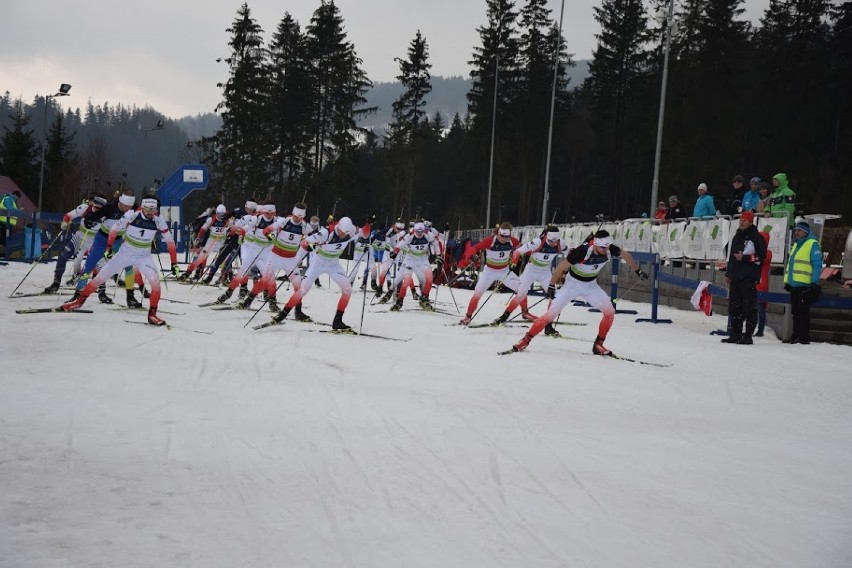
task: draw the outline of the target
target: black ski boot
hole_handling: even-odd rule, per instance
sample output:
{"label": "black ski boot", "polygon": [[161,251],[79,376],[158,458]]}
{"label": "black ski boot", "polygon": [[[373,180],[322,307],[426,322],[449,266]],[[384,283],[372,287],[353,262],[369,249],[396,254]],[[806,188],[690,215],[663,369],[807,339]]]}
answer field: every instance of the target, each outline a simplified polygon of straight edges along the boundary
{"label": "black ski boot", "polygon": [[237,303],[237,307],[240,309],[249,309],[252,303],[256,296],[249,293],[244,299]]}
{"label": "black ski boot", "polygon": [[403,300],[398,298],[396,300],[390,309],[390,311],[400,311],[403,305]]}
{"label": "black ski boot", "polygon": [[238,298],[240,300],[242,300],[249,295],[249,290],[247,286],[248,285],[245,285],[240,287]]}
{"label": "black ski boot", "polygon": [[295,306],[295,312],[294,316],[297,321],[306,322],[312,322],[313,320],[306,314],[302,310],[302,304],[301,302]]}
{"label": "black ski boot", "polygon": [[210,276],[205,277],[202,281],[203,284],[207,285],[211,285],[213,278],[213,274],[208,275]]}
{"label": "black ski boot", "polygon": [[49,286],[44,289],[43,293],[46,294],[53,294],[59,291],[60,286],[61,284],[59,280],[56,280]]}
{"label": "black ski boot", "polygon": [[268,301],[267,299],[267,304],[271,312],[277,313],[281,311],[281,308],[277,302],[276,298],[275,297],[271,297]]}
{"label": "black ski boot", "polygon": [[545,335],[553,337],[560,337],[560,333],[553,327],[553,323],[551,322],[546,325],[546,326],[544,330]]}
{"label": "black ski boot", "polygon": [[133,290],[126,290],[126,296],[127,294],[126,303],[128,308],[133,309],[139,309],[144,306],[135,298]]}
{"label": "black ski boot", "polygon": [[322,288],[322,286],[319,279],[317,278],[315,281],[314,285],[319,288]]}
{"label": "black ski boot", "polygon": [[150,294],[148,290],[143,286],[142,289],[142,294],[144,299],[146,299],[150,298]]}
{"label": "black ski boot", "polygon": [[430,311],[434,311],[434,309],[428,297],[424,296],[421,296],[419,302],[420,305],[423,310]]}
{"label": "black ski boot", "polygon": [[282,323],[290,312],[290,308],[285,307],[280,310],[277,314],[272,317],[272,321],[278,324]]}
{"label": "black ski boot", "polygon": [[223,304],[227,302],[233,294],[233,290],[229,288],[218,297],[215,302],[218,304]]}
{"label": "black ski boot", "polygon": [[347,325],[342,321],[342,317],[344,312],[341,310],[337,310],[336,314],[332,324],[332,328],[337,331],[351,331],[351,327]]}
{"label": "black ski boot", "polygon": [[510,315],[511,314],[507,311],[493,321],[491,325],[500,325],[507,321]]}
{"label": "black ski boot", "polygon": [[390,300],[393,295],[393,289],[389,289],[385,294],[379,301],[378,303],[382,304],[386,303]]}
{"label": "black ski boot", "polygon": [[104,288],[99,288],[98,293],[98,298],[101,303],[106,304],[112,304],[114,303],[111,297],[108,296]]}

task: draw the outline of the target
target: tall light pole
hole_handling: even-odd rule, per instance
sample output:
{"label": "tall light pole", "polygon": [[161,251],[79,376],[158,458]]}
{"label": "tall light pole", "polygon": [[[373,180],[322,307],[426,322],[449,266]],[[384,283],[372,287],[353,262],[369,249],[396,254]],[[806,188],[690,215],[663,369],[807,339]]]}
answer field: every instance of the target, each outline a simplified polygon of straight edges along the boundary
{"label": "tall light pole", "polygon": [[668,74],[669,54],[670,50],[673,19],[674,0],[669,0],[668,13],[666,24],[666,35],[664,51],[664,62],[663,66],[661,90],[655,156],[654,171],[652,185],[651,202],[649,210],[649,218],[653,218],[657,203],[659,184],[659,176],[664,119]]}
{"label": "tall light pole", "polygon": [[44,175],[45,152],[46,138],[46,114],[49,103],[54,97],[68,96],[71,86],[72,85],[63,83],[56,94],[45,96],[43,112],[42,137],[41,146],[41,158],[38,203],[38,210],[39,218],[41,218],[42,210],[43,183]]}
{"label": "tall light pole", "polygon": [[491,133],[489,172],[486,211],[486,229],[491,230],[491,206],[494,158],[496,115],[498,88],[499,66],[499,51],[502,40],[503,22],[502,14],[498,21],[497,38],[495,49],[495,71],[493,101]]}
{"label": "tall light pole", "polygon": [[[144,137],[143,146],[144,153],[143,178],[147,178],[151,161],[150,154],[150,149],[147,143],[147,133],[154,131],[161,131],[165,128],[165,123],[163,119],[158,119],[154,126],[144,129]],[[143,185],[143,193],[147,190],[151,190],[151,186],[147,186]]]}
{"label": "tall light pole", "polygon": [[563,22],[565,0],[562,0],[560,13],[560,17],[554,55],[554,68],[549,121],[546,161],[541,222],[542,226],[547,224],[547,211],[549,196],[550,166],[552,151],[553,128],[555,109],[555,103],[558,77],[560,54],[560,50],[562,39],[561,35]]}

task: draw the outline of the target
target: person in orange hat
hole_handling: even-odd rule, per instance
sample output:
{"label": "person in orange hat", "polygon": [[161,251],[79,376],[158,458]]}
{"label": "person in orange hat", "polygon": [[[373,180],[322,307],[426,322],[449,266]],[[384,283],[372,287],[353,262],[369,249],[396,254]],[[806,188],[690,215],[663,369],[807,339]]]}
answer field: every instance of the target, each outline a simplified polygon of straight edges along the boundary
{"label": "person in orange hat", "polygon": [[739,227],[732,240],[729,249],[729,255],[725,278],[729,287],[728,306],[731,321],[729,336],[721,340],[723,343],[752,344],[752,339],[757,323],[757,285],[760,281],[761,267],[766,258],[766,243],[754,224],[754,212],[744,212],[739,220]]}

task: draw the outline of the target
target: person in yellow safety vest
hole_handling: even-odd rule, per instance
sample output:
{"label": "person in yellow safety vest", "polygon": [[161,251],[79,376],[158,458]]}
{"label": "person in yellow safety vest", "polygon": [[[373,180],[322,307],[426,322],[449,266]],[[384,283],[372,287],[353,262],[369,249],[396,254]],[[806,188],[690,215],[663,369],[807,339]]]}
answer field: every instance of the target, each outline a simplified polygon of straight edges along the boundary
{"label": "person in yellow safety vest", "polygon": [[[0,217],[0,245],[5,246],[6,242],[7,232],[11,232],[17,223],[17,217],[4,215]],[[17,199],[21,197],[21,192],[16,190],[11,193],[5,194],[0,202],[0,209],[7,210],[14,210],[18,209]]]}
{"label": "person in yellow safety vest", "polygon": [[805,344],[810,343],[810,305],[815,297],[819,292],[819,281],[822,268],[822,255],[821,248],[818,242],[811,234],[809,225],[805,222],[798,222],[793,229],[794,242],[788,259],[784,277],[784,289],[790,293],[790,301],[793,319],[793,331],[791,337],[783,342]]}

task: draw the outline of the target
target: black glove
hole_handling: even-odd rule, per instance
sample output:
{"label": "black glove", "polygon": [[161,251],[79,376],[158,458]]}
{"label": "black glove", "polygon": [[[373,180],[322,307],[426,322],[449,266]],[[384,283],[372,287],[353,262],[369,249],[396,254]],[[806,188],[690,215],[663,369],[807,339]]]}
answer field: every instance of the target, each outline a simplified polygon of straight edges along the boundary
{"label": "black glove", "polygon": [[784,284],[784,289],[785,291],[790,292],[792,288],[789,284]]}
{"label": "black glove", "polygon": [[444,260],[442,256],[438,256],[435,260],[436,265],[439,267],[443,266]]}
{"label": "black glove", "polygon": [[555,285],[551,284],[550,284],[547,289],[546,297],[550,299],[554,299],[555,297],[556,289]]}
{"label": "black glove", "polygon": [[451,228],[450,223],[446,223],[444,226],[444,230],[447,231],[449,231]]}
{"label": "black glove", "polygon": [[171,265],[171,270],[174,275],[176,277],[180,275],[180,269],[179,264],[175,263]]}
{"label": "black glove", "polygon": [[392,259],[392,260],[396,258],[398,253],[395,251],[391,251],[389,255],[390,259]]}
{"label": "black glove", "polygon": [[641,279],[645,280],[649,278],[649,276],[646,272],[642,271],[639,267],[633,272]]}
{"label": "black glove", "polygon": [[436,262],[436,255],[432,254],[430,254],[428,260],[430,264],[432,264]]}
{"label": "black glove", "polygon": [[112,248],[107,248],[103,254],[103,258],[107,260],[111,259],[114,255],[115,254]]}

